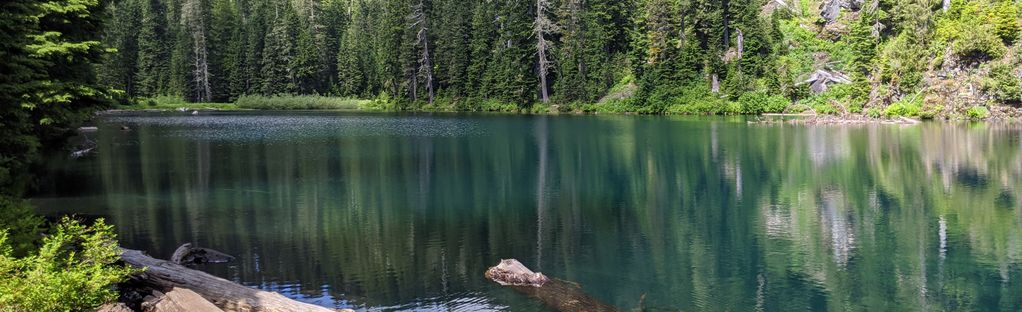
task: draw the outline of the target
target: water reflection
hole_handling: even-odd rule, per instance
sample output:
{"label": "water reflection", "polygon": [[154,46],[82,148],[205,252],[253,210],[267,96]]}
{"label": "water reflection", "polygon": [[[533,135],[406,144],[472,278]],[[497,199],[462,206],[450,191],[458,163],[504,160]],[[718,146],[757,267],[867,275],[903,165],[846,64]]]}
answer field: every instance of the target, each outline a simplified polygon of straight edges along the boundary
{"label": "water reflection", "polygon": [[[35,201],[52,213],[71,211],[109,217],[127,245],[165,257],[181,242],[193,241],[227,251],[240,259],[232,266],[206,268],[215,274],[319,304],[382,310],[536,310],[537,304],[482,280],[481,273],[500,258],[515,257],[551,275],[578,282],[592,295],[626,309],[636,307],[643,296],[648,310],[1021,310],[1022,216],[1019,184],[1022,180],[1022,128],[1015,124],[839,127],[757,126],[738,120],[703,120],[645,117],[540,117],[296,114],[278,118],[253,113],[192,117],[114,117],[101,124],[99,156],[78,163],[55,158],[50,181]],[[132,124],[133,132],[116,131],[120,124]]]}

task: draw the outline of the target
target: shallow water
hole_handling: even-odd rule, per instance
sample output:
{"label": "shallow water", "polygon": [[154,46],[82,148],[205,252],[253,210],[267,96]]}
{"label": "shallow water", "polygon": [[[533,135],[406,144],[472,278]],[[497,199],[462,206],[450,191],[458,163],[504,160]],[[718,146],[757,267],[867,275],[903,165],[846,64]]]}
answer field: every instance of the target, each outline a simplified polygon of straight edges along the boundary
{"label": "shallow water", "polygon": [[503,258],[514,258],[548,275],[580,283],[590,295],[627,310],[642,305],[647,311],[938,310],[1022,311],[1022,125],[946,124],[809,127],[747,124],[745,119],[707,119],[627,116],[543,117],[495,115],[426,115],[262,112],[189,115],[167,113],[101,117],[98,132],[88,135],[99,144],[97,155],[77,160],[55,155],[34,202],[48,214],[76,213],[88,217],[104,217],[116,226],[123,245],[166,258],[180,243],[192,241],[239,257],[235,264],[200,267],[219,276],[325,306],[375,310],[464,311],[497,310],[530,311],[543,309],[538,303],[483,279],[483,271]]}

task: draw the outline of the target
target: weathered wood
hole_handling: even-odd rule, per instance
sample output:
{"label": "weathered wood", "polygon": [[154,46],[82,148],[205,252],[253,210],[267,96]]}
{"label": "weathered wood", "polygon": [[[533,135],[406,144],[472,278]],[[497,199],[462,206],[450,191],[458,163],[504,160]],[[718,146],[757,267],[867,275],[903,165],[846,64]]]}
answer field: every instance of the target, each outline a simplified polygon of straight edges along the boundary
{"label": "weathered wood", "polygon": [[96,312],[133,312],[133,310],[123,303],[117,302],[108,303],[101,306],[94,311]]}
{"label": "weathered wood", "polygon": [[127,263],[135,267],[146,268],[143,279],[147,284],[167,289],[175,287],[186,288],[193,291],[224,311],[237,311],[266,312],[300,311],[327,312],[332,310],[327,308],[292,300],[279,294],[246,287],[227,280],[168,261],[152,258],[137,250],[122,249],[121,258]]}
{"label": "weathered wood", "polygon": [[146,312],[224,312],[222,310],[191,290],[182,288],[175,287],[171,291],[167,292],[161,297],[157,298],[154,303],[146,308]]}
{"label": "weathered wood", "polygon": [[485,277],[505,286],[509,286],[515,290],[535,299],[558,311],[567,312],[618,312],[617,308],[589,296],[582,291],[581,287],[577,284],[556,279],[550,279],[541,273],[533,272],[515,259],[502,260],[497,266],[492,267],[486,271]]}
{"label": "weathered wood", "polygon": [[547,277],[541,273],[533,272],[515,259],[503,259],[498,265],[490,268],[485,272],[484,276],[504,286],[524,286],[541,287],[549,281]]}
{"label": "weathered wood", "polygon": [[206,248],[195,247],[190,243],[185,243],[177,248],[170,259],[171,262],[184,265],[210,263],[226,263],[234,260],[234,257],[218,251]]}

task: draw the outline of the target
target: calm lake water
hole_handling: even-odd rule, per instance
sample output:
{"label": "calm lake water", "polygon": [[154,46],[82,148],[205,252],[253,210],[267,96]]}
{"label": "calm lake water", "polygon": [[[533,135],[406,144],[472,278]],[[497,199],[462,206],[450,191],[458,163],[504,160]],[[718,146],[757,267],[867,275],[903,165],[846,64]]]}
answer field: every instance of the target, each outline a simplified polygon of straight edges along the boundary
{"label": "calm lake water", "polygon": [[544,309],[536,302],[484,279],[483,272],[502,258],[516,258],[539,272],[581,284],[588,294],[626,310],[642,306],[648,311],[876,311],[953,310],[1022,311],[1022,125],[928,123],[917,126],[791,126],[747,124],[746,120],[621,116],[410,115],[325,113],[226,113],[191,115],[168,113],[102,117],[92,139],[98,143],[98,154],[78,161],[59,154],[50,162],[48,175],[34,200],[48,215],[70,213],[104,218],[116,225],[122,244],[166,259],[180,243],[193,242],[238,256],[237,263],[199,267],[218,276],[326,306],[374,310],[456,311],[532,311]]}

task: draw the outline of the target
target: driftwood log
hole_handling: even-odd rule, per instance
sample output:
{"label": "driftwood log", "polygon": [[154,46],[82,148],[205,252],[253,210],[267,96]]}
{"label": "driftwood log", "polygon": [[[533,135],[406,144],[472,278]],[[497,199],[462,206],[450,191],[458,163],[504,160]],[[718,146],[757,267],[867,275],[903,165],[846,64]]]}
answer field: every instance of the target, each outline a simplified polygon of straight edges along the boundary
{"label": "driftwood log", "polygon": [[143,311],[148,312],[224,312],[222,310],[194,292],[187,289],[175,287],[161,296],[157,297],[152,297],[143,304]]}
{"label": "driftwood log", "polygon": [[279,294],[246,287],[227,280],[168,261],[153,258],[137,250],[122,249],[122,260],[132,266],[147,269],[142,273],[144,282],[153,286],[165,289],[184,288],[192,291],[220,309],[227,311],[272,312],[295,311],[329,312],[334,310],[323,307],[291,300]]}
{"label": "driftwood log", "polygon": [[485,272],[485,277],[502,285],[510,287],[517,291],[535,299],[558,311],[567,312],[618,312],[617,308],[591,297],[583,292],[578,284],[556,279],[550,279],[541,273],[533,272],[515,259],[504,259],[496,266],[490,268]]}
{"label": "driftwood log", "polygon": [[195,247],[190,243],[185,243],[176,249],[171,258],[170,261],[178,264],[186,265],[210,263],[226,263],[234,260],[234,257],[218,251],[206,248]]}

